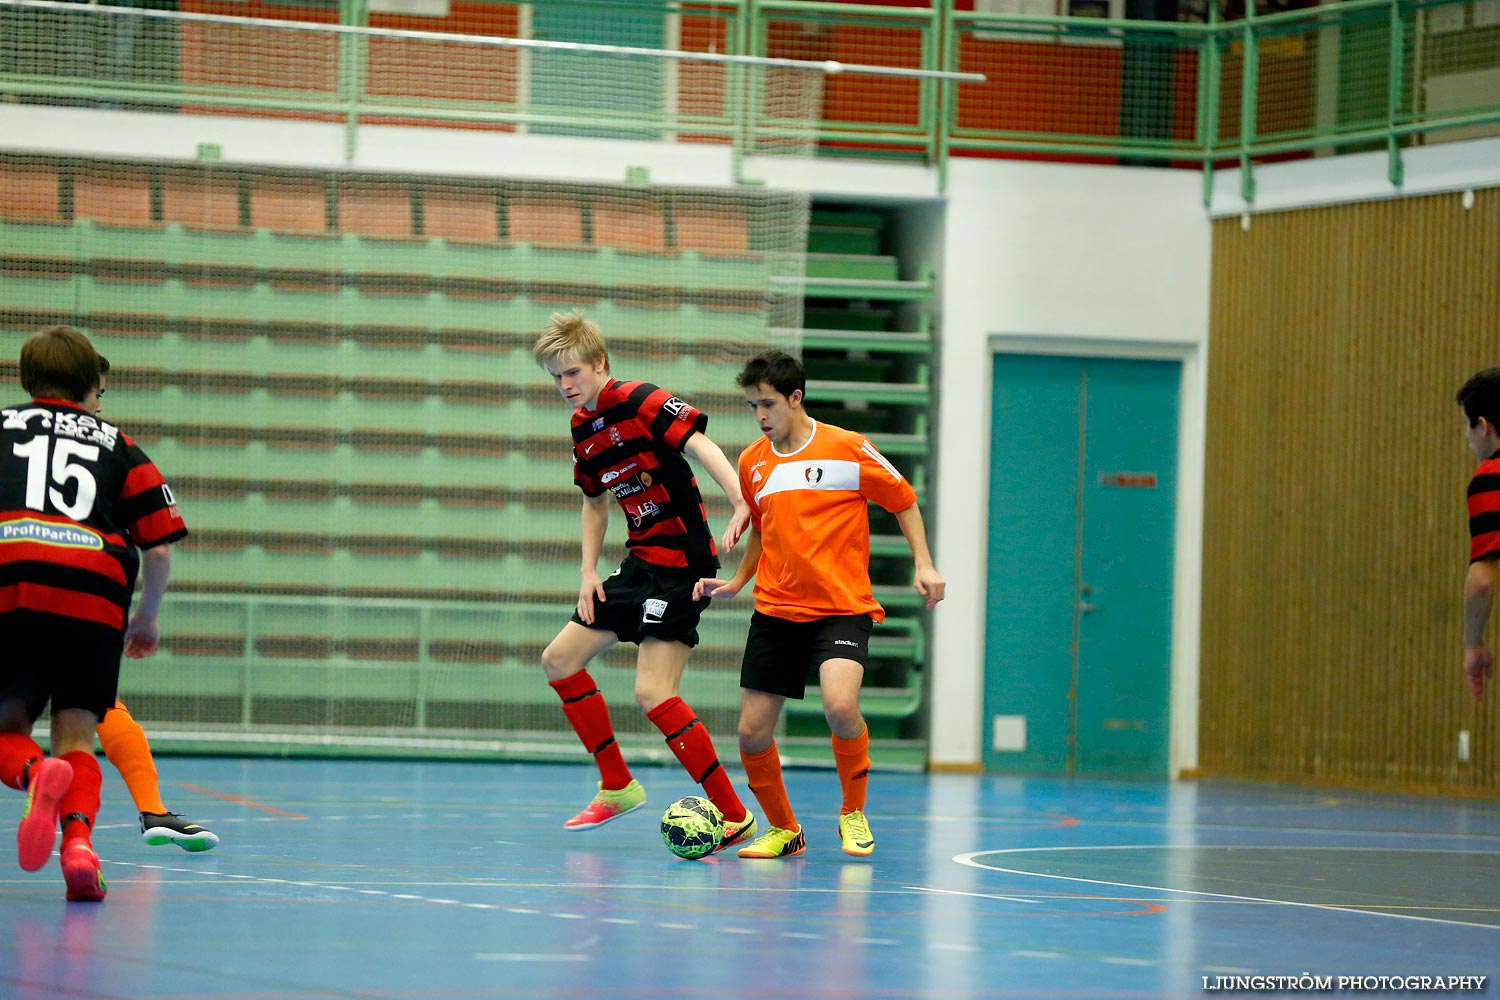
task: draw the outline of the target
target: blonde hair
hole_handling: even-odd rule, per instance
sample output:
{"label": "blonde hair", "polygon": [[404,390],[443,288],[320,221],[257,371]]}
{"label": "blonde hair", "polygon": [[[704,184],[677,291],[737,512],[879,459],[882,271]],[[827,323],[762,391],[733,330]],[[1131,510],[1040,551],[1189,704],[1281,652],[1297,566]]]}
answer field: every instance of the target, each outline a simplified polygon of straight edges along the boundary
{"label": "blonde hair", "polygon": [[87,395],[100,386],[101,360],[94,347],[85,335],[70,326],[52,325],[39,330],[25,341],[20,351],[19,372],[23,388],[35,398],[58,398],[73,402],[82,402]]}
{"label": "blonde hair", "polygon": [[603,360],[606,374],[610,371],[608,352],[600,329],[596,323],[584,317],[581,311],[576,310],[568,313],[553,313],[547,327],[534,344],[532,351],[535,360],[542,367],[553,361],[580,360],[593,365]]}

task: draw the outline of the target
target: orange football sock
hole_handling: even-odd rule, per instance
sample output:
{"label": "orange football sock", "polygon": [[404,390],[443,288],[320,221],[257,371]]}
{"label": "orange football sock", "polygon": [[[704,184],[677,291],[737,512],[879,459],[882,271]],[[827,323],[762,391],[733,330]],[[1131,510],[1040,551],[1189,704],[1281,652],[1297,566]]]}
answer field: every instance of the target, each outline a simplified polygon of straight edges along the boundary
{"label": "orange football sock", "polygon": [[866,801],[867,781],[871,764],[868,753],[868,728],[855,738],[845,740],[833,734],[832,742],[836,765],[842,789],[843,800],[841,814],[864,810]]}
{"label": "orange football sock", "polygon": [[107,711],[97,727],[97,732],[102,748],[110,762],[120,773],[139,812],[161,814],[168,811],[162,800],[153,756],[144,731],[122,703],[117,701],[112,709]]}
{"label": "orange football sock", "polygon": [[768,749],[756,754],[747,754],[741,751],[741,760],[746,772],[748,786],[760,805],[768,823],[780,829],[795,830],[800,828],[796,820],[788,799],[782,776],[778,747],[774,741]]}

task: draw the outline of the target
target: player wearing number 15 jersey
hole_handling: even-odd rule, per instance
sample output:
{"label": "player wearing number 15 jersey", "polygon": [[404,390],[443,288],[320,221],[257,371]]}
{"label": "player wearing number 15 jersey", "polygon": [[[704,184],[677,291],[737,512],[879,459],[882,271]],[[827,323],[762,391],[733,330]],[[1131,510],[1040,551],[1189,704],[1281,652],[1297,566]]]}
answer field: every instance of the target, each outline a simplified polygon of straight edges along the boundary
{"label": "player wearing number 15 jersey", "polygon": [[[169,544],[188,533],[168,486],[146,455],[115,425],[95,417],[102,373],[99,356],[87,338],[69,326],[52,326],[33,334],[22,347],[19,375],[32,401],[0,409],[0,647],[7,651],[0,668],[0,782],[28,793],[28,804],[18,830],[18,861],[28,872],[41,868],[50,856],[62,820],[61,859],[69,900],[102,900],[106,888],[89,837],[99,805],[101,773],[93,752],[95,727],[115,701],[122,649],[136,657],[154,652],[158,640],[157,617],[170,572]],[[31,727],[51,702],[51,757],[31,739]],[[129,614],[135,582],[144,564],[142,597],[133,617]]]}

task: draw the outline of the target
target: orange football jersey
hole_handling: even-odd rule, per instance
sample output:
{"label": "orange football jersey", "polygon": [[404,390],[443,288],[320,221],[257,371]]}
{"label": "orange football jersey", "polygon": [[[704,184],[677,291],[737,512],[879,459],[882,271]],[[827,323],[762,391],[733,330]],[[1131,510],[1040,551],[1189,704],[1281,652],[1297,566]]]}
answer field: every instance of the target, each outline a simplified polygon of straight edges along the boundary
{"label": "orange football jersey", "polygon": [[750,507],[753,526],[760,531],[763,549],[755,581],[755,609],[764,614],[796,622],[833,616],[869,614],[877,623],[883,619],[883,608],[873,597],[869,574],[870,538],[867,500],[897,513],[917,502],[914,490],[897,469],[862,435],[816,420],[810,440],[795,452],[779,455],[764,436],[743,451],[738,462],[741,490]]}

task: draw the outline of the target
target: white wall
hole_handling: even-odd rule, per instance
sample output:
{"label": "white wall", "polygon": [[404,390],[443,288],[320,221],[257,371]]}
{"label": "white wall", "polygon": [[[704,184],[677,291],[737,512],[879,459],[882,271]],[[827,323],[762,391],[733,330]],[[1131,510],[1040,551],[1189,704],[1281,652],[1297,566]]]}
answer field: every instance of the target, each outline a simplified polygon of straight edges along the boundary
{"label": "white wall", "polygon": [[1202,433],[1209,280],[1210,224],[1201,204],[1202,178],[1191,172],[956,159],[950,166],[942,293],[942,370],[938,401],[940,487],[937,492],[935,545],[950,591],[935,615],[931,756],[935,765],[977,765],[984,751],[983,694],[991,359],[996,349],[1055,353],[1177,358],[1183,362],[1173,655],[1172,771],[1196,764],[1198,567],[1201,553]]}

